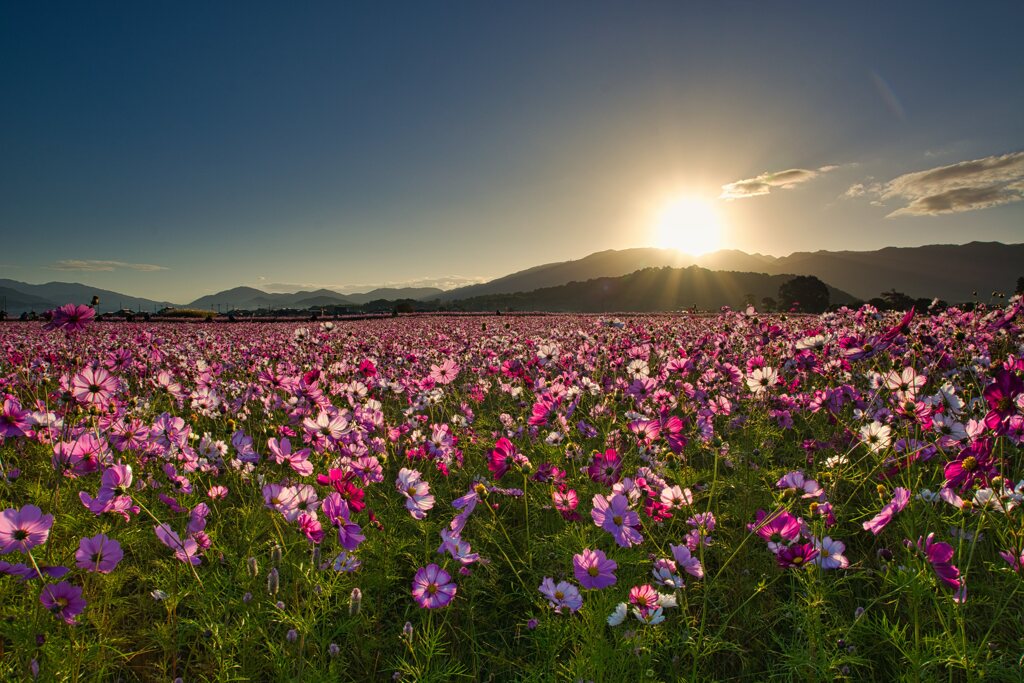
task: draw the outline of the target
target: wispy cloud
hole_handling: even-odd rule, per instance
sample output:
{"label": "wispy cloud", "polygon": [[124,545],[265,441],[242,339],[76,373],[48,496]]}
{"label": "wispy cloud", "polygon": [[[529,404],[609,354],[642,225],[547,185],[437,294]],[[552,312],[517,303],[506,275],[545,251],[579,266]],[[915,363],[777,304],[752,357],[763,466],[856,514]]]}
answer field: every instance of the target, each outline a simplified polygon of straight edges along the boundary
{"label": "wispy cloud", "polygon": [[52,270],[65,271],[104,272],[119,270],[131,270],[148,272],[168,270],[168,268],[159,265],[140,263],[131,263],[108,260],[91,260],[67,259],[58,261],[46,267]]}
{"label": "wispy cloud", "polygon": [[445,275],[432,277],[404,280],[397,280],[369,283],[316,283],[312,282],[298,283],[266,283],[264,277],[259,278],[255,286],[265,291],[273,293],[288,293],[321,289],[326,289],[343,293],[361,293],[380,288],[425,288],[429,287],[448,290],[463,286],[486,282],[494,278],[482,277],[471,277],[456,275]]}
{"label": "wispy cloud", "polygon": [[728,200],[739,199],[768,195],[774,189],[790,189],[815,178],[820,175],[838,169],[839,165],[827,165],[814,170],[796,168],[775,172],[765,172],[753,178],[739,180],[722,186],[722,193],[719,198]]}
{"label": "wispy cloud", "polygon": [[940,215],[981,209],[1024,200],[1024,152],[1014,152],[971,160],[902,175],[882,184],[874,183],[870,185],[858,184],[851,186],[846,193],[847,197],[870,196],[882,201],[897,200],[905,205],[889,213],[886,217]]}

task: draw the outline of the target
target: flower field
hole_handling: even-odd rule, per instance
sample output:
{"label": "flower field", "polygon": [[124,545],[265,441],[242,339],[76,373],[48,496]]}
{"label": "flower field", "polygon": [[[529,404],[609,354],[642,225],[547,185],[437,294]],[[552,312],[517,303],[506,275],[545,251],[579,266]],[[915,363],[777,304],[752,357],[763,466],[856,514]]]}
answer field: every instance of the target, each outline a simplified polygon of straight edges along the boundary
{"label": "flower field", "polygon": [[62,306],[48,323],[0,323],[0,680],[244,681],[291,680],[576,680],[1016,681],[1024,678],[1024,345],[1020,298],[1005,308],[880,314],[869,306],[815,316],[760,315],[752,310],[708,316],[415,317],[299,324],[101,323],[87,307]]}

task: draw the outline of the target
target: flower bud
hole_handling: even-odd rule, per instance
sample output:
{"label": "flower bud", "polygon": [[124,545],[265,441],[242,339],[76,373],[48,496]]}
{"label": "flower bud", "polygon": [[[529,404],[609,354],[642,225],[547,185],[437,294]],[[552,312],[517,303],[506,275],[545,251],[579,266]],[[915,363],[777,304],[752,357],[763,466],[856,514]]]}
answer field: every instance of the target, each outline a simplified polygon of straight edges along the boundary
{"label": "flower bud", "polygon": [[352,590],[350,597],[350,605],[349,612],[350,616],[354,616],[360,612],[362,596],[361,590],[357,587]]}
{"label": "flower bud", "polygon": [[279,574],[278,569],[275,567],[269,571],[267,579],[267,586],[268,592],[272,595],[276,595],[279,589]]}

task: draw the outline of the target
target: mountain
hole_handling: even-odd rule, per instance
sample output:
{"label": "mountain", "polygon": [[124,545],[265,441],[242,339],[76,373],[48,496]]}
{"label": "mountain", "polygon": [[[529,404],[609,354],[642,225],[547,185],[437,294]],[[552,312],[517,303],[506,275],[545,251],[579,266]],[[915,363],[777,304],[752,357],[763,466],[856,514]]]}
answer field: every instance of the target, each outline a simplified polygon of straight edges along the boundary
{"label": "mountain", "polygon": [[865,300],[876,297],[883,291],[895,289],[915,298],[938,298],[951,302],[965,302],[974,299],[973,291],[982,300],[987,300],[992,291],[1012,292],[1018,277],[1024,274],[1024,244],[1007,244],[976,241],[961,245],[929,245],[918,247],[889,247],[874,251],[798,252],[779,259],[767,268],[766,272],[789,272],[806,275],[814,275]]}
{"label": "mountain", "polygon": [[[99,296],[100,302],[96,309],[98,313],[111,312],[126,308],[138,311],[154,311],[173,304],[168,302],[156,301],[77,283],[51,282],[45,284],[37,285],[6,279],[0,279],[0,296],[7,296],[7,312],[16,315],[26,311],[34,310],[39,313],[67,303],[89,304],[94,296]],[[8,293],[14,291],[20,296]]]}
{"label": "mountain", "polygon": [[290,308],[299,309],[326,306],[354,306],[355,302],[343,295],[328,289],[290,293],[268,293],[255,288],[242,286],[201,297],[191,303],[188,307],[209,310],[223,310],[234,309],[249,310]]}
{"label": "mountain", "polygon": [[836,251],[796,252],[784,258],[724,249],[695,259],[672,250],[649,248],[601,251],[577,260],[545,264],[511,274],[488,282],[447,291],[439,297],[443,302],[489,295],[524,292],[602,277],[615,277],[652,267],[699,265],[710,270],[780,274],[812,275],[862,300],[867,300],[893,288],[915,298],[939,298],[954,303],[971,301],[976,290],[981,299],[987,299],[990,292],[1012,290],[1018,277],[1024,274],[1024,245],[976,241],[961,245],[929,245],[918,247],[892,247],[871,251]]}
{"label": "mountain", "polygon": [[578,260],[540,265],[480,284],[467,286],[443,292],[438,298],[444,302],[493,294],[524,292],[561,285],[574,281],[584,281],[599,277],[617,277],[650,267],[684,267],[694,264],[693,257],[671,250],[652,248],[636,248],[623,250],[608,250],[594,253]]}
{"label": "mountain", "polygon": [[372,301],[384,299],[389,300],[409,299],[416,300],[428,300],[437,298],[445,292],[439,288],[427,287],[416,288],[409,287],[405,288],[379,288],[363,293],[343,294],[344,297],[358,304],[362,304]]}
{"label": "mountain", "polygon": [[[715,310],[723,306],[740,308],[749,301],[760,302],[762,298],[777,296],[780,285],[792,278],[793,274],[768,275],[763,273],[715,271],[697,266],[649,268],[619,277],[604,277],[526,292],[482,295],[453,302],[461,309],[473,311],[506,310],[564,312],[641,312],[678,310],[694,306],[703,310]],[[843,291],[829,286],[831,304],[850,304],[856,298]]]}

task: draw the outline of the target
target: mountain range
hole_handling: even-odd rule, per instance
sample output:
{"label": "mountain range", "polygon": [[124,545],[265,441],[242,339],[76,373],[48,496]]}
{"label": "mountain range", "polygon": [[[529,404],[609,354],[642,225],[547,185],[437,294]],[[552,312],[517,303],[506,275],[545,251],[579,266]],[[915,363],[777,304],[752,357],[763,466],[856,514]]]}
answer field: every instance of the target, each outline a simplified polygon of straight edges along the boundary
{"label": "mountain range", "polygon": [[937,298],[952,302],[972,301],[975,291],[985,300],[991,291],[1012,291],[1018,277],[1024,274],[1024,245],[977,241],[961,245],[929,245],[918,247],[889,247],[873,251],[833,251],[797,252],[783,258],[723,249],[697,258],[671,250],[651,248],[601,251],[577,260],[544,264],[487,282],[446,291],[440,297],[442,301],[452,301],[493,294],[523,292],[602,277],[617,277],[650,267],[684,267],[696,265],[712,270],[770,274],[812,275],[835,287],[865,301],[893,288],[913,298]]}
{"label": "mountain range", "polygon": [[[956,303],[988,298],[991,291],[1010,292],[1024,272],[1024,245],[976,241],[960,245],[928,245],[917,247],[889,247],[872,251],[831,251],[799,252],[780,257],[724,249],[697,258],[668,249],[646,248],[600,251],[576,260],[539,265],[480,284],[444,291],[434,288],[378,288],[368,292],[344,294],[328,289],[273,294],[251,287],[239,287],[204,296],[186,306],[210,310],[302,309],[331,306],[359,306],[375,300],[403,300],[438,301],[442,306],[458,301],[461,306],[486,310],[499,307],[544,310],[594,310],[593,305],[605,310],[659,310],[639,301],[624,307],[632,299],[623,293],[603,299],[582,285],[596,280],[619,278],[647,269],[684,270],[684,275],[660,275],[676,294],[650,295],[669,308],[734,306],[736,295],[775,296],[778,286],[775,279],[749,278],[753,275],[776,276],[814,275],[832,287],[833,303],[847,303],[846,299],[868,300],[892,289],[914,298],[937,298]],[[100,297],[99,313],[123,309],[150,311],[176,305],[74,283],[53,282],[37,285],[0,278],[0,301],[9,313],[46,310],[67,302],[88,303],[94,295]],[[705,295],[690,287],[701,281],[720,298]],[[649,274],[639,280],[656,285],[658,279]],[[609,280],[598,284],[603,287],[620,287]],[[703,273],[713,271],[722,275],[715,279]],[[554,292],[554,288],[572,285],[568,290]]]}

